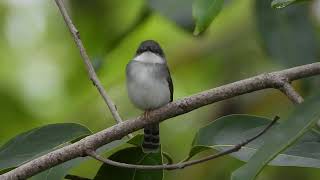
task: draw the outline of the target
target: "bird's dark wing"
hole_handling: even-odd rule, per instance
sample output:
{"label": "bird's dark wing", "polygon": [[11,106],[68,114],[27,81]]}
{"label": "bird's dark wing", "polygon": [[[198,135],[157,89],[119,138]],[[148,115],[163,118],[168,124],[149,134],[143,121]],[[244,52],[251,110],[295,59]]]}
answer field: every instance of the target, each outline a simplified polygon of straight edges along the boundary
{"label": "bird's dark wing", "polygon": [[174,101],[173,100],[173,94],[174,90],[173,83],[171,77],[170,72],[167,66],[166,67],[168,73],[167,80],[169,86],[170,94],[170,102]]}

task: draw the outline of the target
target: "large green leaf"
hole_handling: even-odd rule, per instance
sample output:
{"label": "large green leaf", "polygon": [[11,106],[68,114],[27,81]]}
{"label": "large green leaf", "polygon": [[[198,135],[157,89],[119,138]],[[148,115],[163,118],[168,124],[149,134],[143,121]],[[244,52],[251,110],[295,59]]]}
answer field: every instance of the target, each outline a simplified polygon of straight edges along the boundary
{"label": "large green leaf", "polygon": [[[266,118],[256,116],[244,115],[230,115],[218,119],[207,126],[200,129],[194,141],[193,147],[190,152],[188,159],[198,153],[211,148],[221,151],[226,150],[254,136],[264,129],[269,124],[271,120]],[[278,166],[288,166],[311,167],[320,168],[320,144],[320,134],[313,132],[308,132],[294,145],[289,148],[285,151],[281,153],[269,163],[269,165]],[[242,161],[248,161],[251,157],[262,145],[266,136],[263,136],[250,143],[237,152],[230,155]],[[280,124],[276,124],[275,128]]]}
{"label": "large green leaf", "polygon": [[224,0],[195,0],[192,7],[192,13],[195,20],[195,24],[196,24],[194,32],[195,35],[197,35],[206,29],[211,23],[214,18],[218,15],[221,10],[224,3]]}
{"label": "large green leaf", "polygon": [[168,18],[173,21],[180,26],[186,29],[191,31],[194,27],[194,24],[192,16],[192,4],[193,0],[174,0],[176,1],[168,0],[148,0],[148,4],[150,8],[158,12],[162,15]]}
{"label": "large green leaf", "polygon": [[34,176],[29,179],[32,180],[60,180],[64,178],[67,174],[70,169],[79,164],[84,160],[88,158],[78,158],[67,162],[54,167],[49,169]]}
{"label": "large green leaf", "polygon": [[[85,157],[80,157],[82,158],[77,158],[59,165],[49,169],[37,175],[32,177],[31,180],[55,180],[62,179],[67,175],[70,170],[81,163],[91,158]],[[116,140],[101,147],[97,150],[99,153],[101,152],[105,153],[120,145],[126,142],[123,140]]]}
{"label": "large green leaf", "polygon": [[197,35],[208,27],[212,21],[218,14],[223,6],[224,0],[178,0],[174,1],[170,0],[148,0],[148,3],[151,8],[152,9],[158,12],[162,15],[170,19],[180,26],[190,31],[194,30],[194,34]]}
{"label": "large green leaf", "polygon": [[303,4],[292,6],[279,10],[271,8],[270,4],[271,0],[256,0],[255,10],[256,8],[256,21],[260,36],[262,40],[261,41],[269,56],[278,63],[287,66],[295,66],[303,64],[310,63],[317,61],[319,53],[319,44],[318,44],[314,28],[310,17],[310,13],[308,4]]}
{"label": "large green leaf", "polygon": [[[99,170],[94,180],[106,180],[104,179],[113,180],[120,180],[118,179],[125,180],[163,180],[163,170],[142,170],[122,168],[117,167],[106,164],[103,164]],[[145,154],[140,147],[131,147],[119,151],[109,157],[109,159],[116,161],[121,162],[132,164],[154,165],[158,165],[162,164],[162,159],[161,152]]]}
{"label": "large green leaf", "polygon": [[62,123],[60,124],[52,124],[30,130],[30,131],[23,133],[13,138],[3,145],[0,149],[0,169],[6,169],[16,167],[24,163],[51,151],[65,143],[69,142],[75,139],[91,134],[91,131],[85,127],[81,125],[72,123]]}
{"label": "large green leaf", "polygon": [[283,8],[288,6],[289,5],[290,5],[294,3],[306,1],[311,1],[309,0],[274,0],[271,2],[271,6],[274,8]]}
{"label": "large green leaf", "polygon": [[[265,134],[264,142],[259,149],[244,166],[233,172],[232,177],[233,180],[250,180],[254,179],[265,166],[280,153],[282,152],[290,146],[300,138],[300,142],[304,140],[301,138],[309,129],[313,127],[320,118],[320,95],[307,100],[303,103],[297,106],[296,109],[289,118],[278,126],[272,129]],[[304,139],[305,145],[299,145],[296,149],[291,151],[294,155],[298,154],[302,154],[303,158],[307,152],[313,152],[308,155],[310,161],[305,165],[312,164],[319,168],[319,138],[317,135],[317,138],[311,137],[307,140]],[[298,162],[304,160],[301,158],[297,158],[296,161]],[[313,162],[312,159],[316,159]],[[307,166],[310,167],[311,165]]]}

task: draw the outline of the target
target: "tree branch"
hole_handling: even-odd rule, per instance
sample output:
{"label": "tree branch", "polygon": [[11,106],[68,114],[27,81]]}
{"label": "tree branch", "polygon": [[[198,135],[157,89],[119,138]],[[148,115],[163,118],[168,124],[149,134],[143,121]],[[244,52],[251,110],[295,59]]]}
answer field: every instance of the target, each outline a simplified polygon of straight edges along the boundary
{"label": "tree branch", "polygon": [[304,100],[294,89],[289,82],[285,82],[285,83],[281,89],[280,89],[293,103],[298,104],[302,103]]}
{"label": "tree branch", "polygon": [[147,125],[163,121],[168,119],[191,111],[206,105],[210,104],[251,92],[269,88],[281,89],[278,82],[273,79],[277,77],[285,77],[290,82],[295,80],[320,74],[320,62],[319,62],[283,70],[260,75],[249,78],[201,92],[197,94],[174,101],[158,109],[151,111],[149,115],[149,119],[147,122],[142,116],[122,122],[85,138],[73,144],[61,148],[44,155],[24,164],[19,167],[0,176],[0,180],[8,180],[25,179],[54,166],[75,158],[77,157],[86,156],[86,152],[89,150],[94,150],[106,144],[115,140],[120,139],[130,133],[140,129]]}
{"label": "tree branch", "polygon": [[88,156],[90,156],[95,159],[104,163],[114,166],[124,168],[136,169],[149,170],[159,170],[164,169],[169,170],[182,169],[186,167],[194,165],[214,159],[215,159],[228,154],[239,151],[242,147],[253,141],[262,135],[270,129],[276,122],[279,118],[277,115],[269,125],[256,135],[253,137],[241,143],[240,143],[229,149],[218,153],[216,154],[210,155],[200,159],[186,161],[175,164],[154,165],[140,165],[123,163],[104,158],[101,156],[95,151],[91,150],[87,151]]}
{"label": "tree branch", "polygon": [[76,27],[74,25],[63,4],[62,0],[55,0],[56,3],[61,13],[68,28],[71,33],[76,44],[80,52],[82,58],[85,65],[90,79],[99,92],[103,99],[107,105],[117,123],[121,123],[122,121],[121,117],[120,116],[115,105],[111,99],[107,94],[96,74],[89,57],[80,38],[80,34]]}

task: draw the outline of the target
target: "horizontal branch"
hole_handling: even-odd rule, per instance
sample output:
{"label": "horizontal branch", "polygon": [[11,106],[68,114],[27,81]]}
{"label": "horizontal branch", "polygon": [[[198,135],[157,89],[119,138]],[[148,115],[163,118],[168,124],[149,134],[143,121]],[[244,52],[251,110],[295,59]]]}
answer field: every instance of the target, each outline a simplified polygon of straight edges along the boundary
{"label": "horizontal branch", "polygon": [[286,83],[299,79],[308,77],[320,74],[320,62],[312,63],[313,64],[304,65],[284,70],[263,74],[239,81],[201,92],[197,94],[174,101],[160,108],[150,112],[148,122],[142,116],[122,122],[85,138],[73,144],[66,146],[42,156],[24,164],[19,167],[0,176],[0,180],[8,180],[25,179],[54,166],[75,158],[77,157],[86,156],[86,152],[89,150],[95,150],[100,147],[115,140],[120,139],[130,133],[138,130],[147,125],[162,121],[191,111],[206,105],[251,92],[269,88],[281,89]]}
{"label": "horizontal branch", "polygon": [[224,151],[220,152],[219,153],[207,156],[200,159],[186,161],[175,164],[154,165],[142,165],[130,164],[118,162],[108,159],[106,159],[99,155],[96,151],[90,150],[86,153],[90,156],[97,160],[110,165],[123,168],[137,169],[146,170],[159,170],[163,169],[170,170],[181,169],[204,162],[224,156],[238,151],[244,146],[255,140],[266,132],[276,123],[279,118],[280,117],[276,116],[271,123],[255,136],[243,142],[236,145],[231,148]]}

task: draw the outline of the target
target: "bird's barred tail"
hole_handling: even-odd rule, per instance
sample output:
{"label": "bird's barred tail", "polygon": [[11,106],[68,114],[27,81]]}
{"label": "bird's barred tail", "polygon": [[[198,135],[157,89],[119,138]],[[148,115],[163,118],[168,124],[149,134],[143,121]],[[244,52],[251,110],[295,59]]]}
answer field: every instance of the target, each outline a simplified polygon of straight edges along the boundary
{"label": "bird's barred tail", "polygon": [[147,153],[154,153],[158,151],[160,142],[159,129],[159,123],[155,123],[157,124],[146,125],[148,126],[144,127],[144,140],[142,146],[144,152]]}

